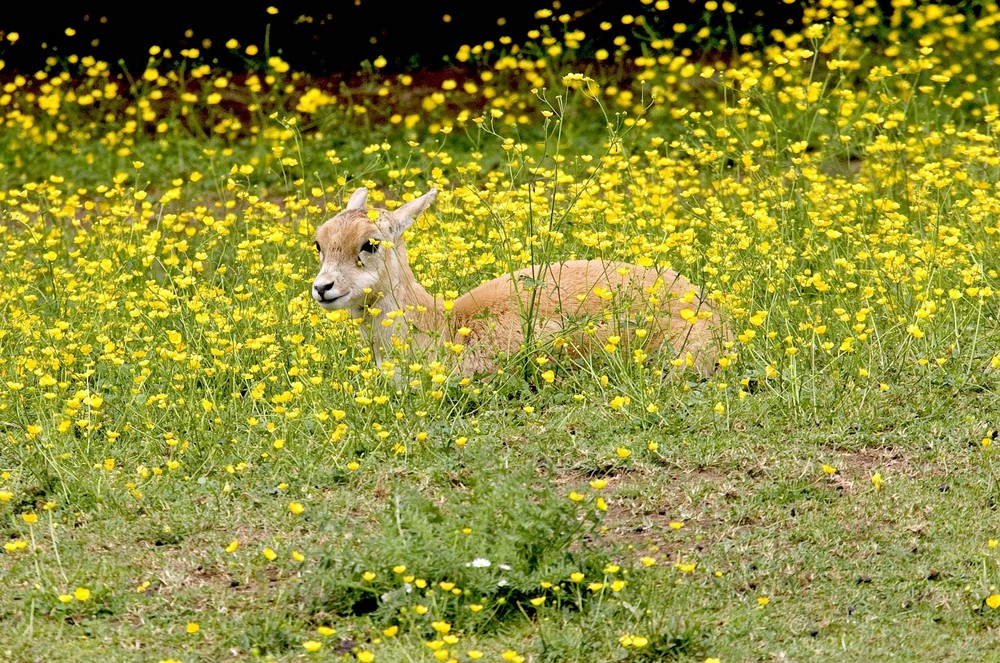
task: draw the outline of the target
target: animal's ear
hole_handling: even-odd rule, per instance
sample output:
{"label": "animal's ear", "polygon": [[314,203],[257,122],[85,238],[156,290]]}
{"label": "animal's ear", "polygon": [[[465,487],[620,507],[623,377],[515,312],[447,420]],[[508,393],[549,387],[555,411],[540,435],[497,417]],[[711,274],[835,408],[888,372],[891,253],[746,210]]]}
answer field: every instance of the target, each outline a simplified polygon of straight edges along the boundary
{"label": "animal's ear", "polygon": [[436,198],[437,192],[437,188],[431,188],[427,193],[404,204],[390,213],[392,219],[389,223],[388,231],[398,240],[403,233],[427,208]]}
{"label": "animal's ear", "polygon": [[346,209],[349,210],[364,209],[367,203],[368,189],[363,187],[361,187],[354,191],[347,204]]}

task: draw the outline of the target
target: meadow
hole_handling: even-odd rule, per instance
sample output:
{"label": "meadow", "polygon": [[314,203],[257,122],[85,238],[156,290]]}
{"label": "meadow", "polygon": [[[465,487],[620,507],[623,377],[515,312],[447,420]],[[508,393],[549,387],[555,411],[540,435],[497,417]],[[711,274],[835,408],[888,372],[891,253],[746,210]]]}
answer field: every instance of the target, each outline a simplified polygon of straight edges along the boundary
{"label": "meadow", "polygon": [[[379,59],[340,79],[314,79],[257,44],[226,43],[246,58],[246,71],[221,71],[197,48],[174,52],[151,43],[147,69],[127,74],[83,52],[51,59],[36,73],[4,69],[4,51],[22,46],[14,32],[0,42],[0,657],[13,661],[547,661],[994,660],[1000,643],[1000,255],[1000,6],[988,0],[950,5],[901,0],[884,12],[873,0],[811,2],[795,30],[740,34],[726,28],[733,3],[707,1],[705,26],[669,24],[668,3],[660,0],[600,28],[615,46],[599,50],[560,10],[538,9],[536,30],[461,48],[446,67],[390,72]],[[448,300],[485,280],[532,264],[598,257],[677,269],[719,304],[733,335],[711,377],[691,375],[681,361],[609,343],[587,361],[570,361],[557,346],[526,346],[488,381],[459,375],[437,358],[399,355],[377,365],[354,320],[316,305],[309,291],[318,266],[313,233],[361,185],[389,209],[436,186],[439,199],[406,234],[413,271],[428,290]]]}

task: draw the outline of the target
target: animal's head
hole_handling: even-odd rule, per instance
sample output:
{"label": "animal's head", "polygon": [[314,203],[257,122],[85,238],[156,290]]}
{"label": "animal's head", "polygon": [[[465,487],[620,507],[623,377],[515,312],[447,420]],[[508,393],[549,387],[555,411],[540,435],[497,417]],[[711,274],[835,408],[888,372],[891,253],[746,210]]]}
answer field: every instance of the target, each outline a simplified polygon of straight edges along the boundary
{"label": "animal's head", "polygon": [[359,311],[377,301],[381,294],[387,294],[398,281],[398,271],[405,258],[402,236],[404,232],[414,221],[436,198],[437,191],[434,187],[425,194],[391,211],[380,208],[367,208],[368,189],[359,188],[351,196],[344,210],[320,226],[316,232],[316,246],[319,253],[320,268],[312,286],[312,296],[325,309],[347,309]]}

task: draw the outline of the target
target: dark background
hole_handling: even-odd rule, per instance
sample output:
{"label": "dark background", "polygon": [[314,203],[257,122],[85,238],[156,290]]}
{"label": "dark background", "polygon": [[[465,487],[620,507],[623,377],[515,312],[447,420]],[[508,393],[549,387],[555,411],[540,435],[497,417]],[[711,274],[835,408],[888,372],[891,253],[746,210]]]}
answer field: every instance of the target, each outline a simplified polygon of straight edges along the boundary
{"label": "dark background", "polygon": [[[553,7],[550,1],[505,0],[499,3],[443,1],[437,2],[380,2],[375,0],[203,2],[180,0],[164,2],[83,2],[66,6],[40,1],[4,1],[0,14],[0,38],[13,31],[21,37],[13,46],[4,40],[0,54],[6,65],[0,76],[14,72],[31,73],[45,67],[45,58],[91,55],[112,65],[112,70],[125,68],[133,72],[144,70],[151,45],[172,49],[175,58],[181,48],[198,47],[202,60],[236,72],[248,67],[241,49],[251,43],[260,47],[259,63],[266,54],[280,55],[296,71],[315,74],[354,73],[362,62],[381,55],[388,59],[387,71],[442,66],[463,44],[474,45],[506,35],[521,44],[527,31],[541,24],[534,16],[536,9]],[[588,36],[583,49],[612,48],[609,39],[622,31],[622,15],[644,15],[658,32],[671,37],[674,22],[705,25],[704,0],[672,0],[669,10],[659,11],[636,0],[563,0],[555,13],[574,15],[569,27],[583,29]],[[736,35],[752,31],[765,36],[772,28],[794,26],[802,12],[796,3],[790,6],[781,0],[735,1],[740,10],[730,16]],[[727,30],[720,10],[711,15],[721,36]],[[225,48],[225,41],[235,37],[242,46],[234,53]],[[604,20],[616,26],[606,33],[597,27]],[[280,11],[274,16],[265,11],[272,4]],[[65,36],[65,28],[74,28],[76,35]]]}

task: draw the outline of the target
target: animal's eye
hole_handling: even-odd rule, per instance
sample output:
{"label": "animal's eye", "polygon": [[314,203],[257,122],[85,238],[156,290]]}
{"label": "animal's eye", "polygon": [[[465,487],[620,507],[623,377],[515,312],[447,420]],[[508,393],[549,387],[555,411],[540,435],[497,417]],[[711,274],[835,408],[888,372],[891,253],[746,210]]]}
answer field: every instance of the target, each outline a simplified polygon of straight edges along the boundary
{"label": "animal's eye", "polygon": [[317,240],[315,243],[315,245],[317,252],[322,253],[320,245]]}
{"label": "animal's eye", "polygon": [[378,240],[367,239],[361,246],[359,251],[362,253],[376,253],[378,246]]}

